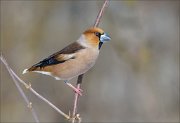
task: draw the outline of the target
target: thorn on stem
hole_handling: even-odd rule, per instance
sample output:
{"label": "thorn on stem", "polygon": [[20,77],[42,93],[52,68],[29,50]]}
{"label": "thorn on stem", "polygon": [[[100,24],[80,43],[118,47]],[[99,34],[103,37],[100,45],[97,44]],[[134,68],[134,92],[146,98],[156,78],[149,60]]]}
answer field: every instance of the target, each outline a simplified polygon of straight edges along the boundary
{"label": "thorn on stem", "polygon": [[26,85],[25,84],[26,89],[30,89],[31,87],[31,83],[30,83]]}
{"label": "thorn on stem", "polygon": [[78,122],[79,123],[81,122],[81,119],[80,114],[76,114],[75,116],[71,116],[69,113],[70,119],[69,117],[69,121],[73,121],[77,120]]}
{"label": "thorn on stem", "polygon": [[81,121],[81,119],[80,114],[76,114],[76,118],[80,123]]}
{"label": "thorn on stem", "polygon": [[32,102],[29,102],[28,106],[26,106],[30,109],[32,109]]}

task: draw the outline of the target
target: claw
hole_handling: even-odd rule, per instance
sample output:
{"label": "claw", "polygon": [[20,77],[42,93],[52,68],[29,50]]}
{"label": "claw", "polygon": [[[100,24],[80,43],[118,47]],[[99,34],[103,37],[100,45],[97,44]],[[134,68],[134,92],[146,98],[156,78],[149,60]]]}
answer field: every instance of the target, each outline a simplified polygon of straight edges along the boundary
{"label": "claw", "polygon": [[67,82],[65,82],[68,86],[72,88],[75,92],[81,96],[82,96],[82,94],[83,90],[79,88],[74,87],[73,85]]}
{"label": "claw", "polygon": [[80,89],[74,88],[74,91],[81,96],[82,96],[82,94],[83,90],[79,88]]}

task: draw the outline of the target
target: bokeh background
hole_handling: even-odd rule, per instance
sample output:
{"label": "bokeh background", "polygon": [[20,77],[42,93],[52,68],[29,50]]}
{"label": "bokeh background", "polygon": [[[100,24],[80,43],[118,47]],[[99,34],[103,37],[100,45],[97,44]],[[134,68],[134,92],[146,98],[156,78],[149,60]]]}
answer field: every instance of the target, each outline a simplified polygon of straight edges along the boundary
{"label": "bokeh background", "polygon": [[[111,42],[104,44],[101,50],[100,55],[95,66],[84,76],[82,87],[84,91],[79,104],[78,110],[84,122],[179,122],[179,27],[179,15],[180,1],[161,0],[159,1],[111,1],[109,7],[106,9],[102,19],[100,25],[112,38]],[[28,83],[31,83],[34,89],[61,109],[66,113],[72,110],[74,92],[61,81],[57,81],[51,77],[35,73],[21,74],[24,69],[45,58],[55,52],[60,50],[67,45],[79,38],[80,34],[86,29],[92,26],[98,13],[104,1],[33,1],[9,1],[3,0],[1,3],[1,21],[0,25],[1,33],[1,51],[14,71],[24,80]],[[32,115],[26,105],[19,93],[5,67],[1,63],[1,122],[34,122]],[[67,121],[49,106],[31,93],[22,86],[25,92],[30,99],[36,111],[41,122],[62,122]],[[76,78],[70,82],[76,85]]]}

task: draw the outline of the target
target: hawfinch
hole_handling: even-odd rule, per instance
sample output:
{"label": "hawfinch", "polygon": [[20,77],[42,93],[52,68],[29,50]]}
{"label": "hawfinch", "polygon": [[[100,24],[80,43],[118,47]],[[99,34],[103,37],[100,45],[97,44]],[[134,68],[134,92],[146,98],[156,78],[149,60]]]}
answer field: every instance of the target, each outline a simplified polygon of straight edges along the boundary
{"label": "hawfinch", "polygon": [[28,72],[35,72],[52,76],[53,77],[57,80],[64,80],[65,83],[69,86],[77,93],[82,96],[81,91],[83,90],[75,88],[72,84],[68,83],[69,80],[88,71],[91,67],[93,67],[99,54],[99,51],[103,43],[110,40],[111,39],[102,29],[93,27],[85,31],[80,37],[77,41],[69,45],[63,49],[53,54],[36,64],[29,68],[24,70],[23,73],[24,74]]}

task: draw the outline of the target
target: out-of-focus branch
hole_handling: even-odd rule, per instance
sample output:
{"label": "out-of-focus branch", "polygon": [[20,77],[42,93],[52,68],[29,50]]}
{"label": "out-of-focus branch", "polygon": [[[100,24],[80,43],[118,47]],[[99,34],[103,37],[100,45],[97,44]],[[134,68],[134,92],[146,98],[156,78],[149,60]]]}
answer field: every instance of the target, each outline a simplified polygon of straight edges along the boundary
{"label": "out-of-focus branch", "polygon": [[39,123],[39,120],[35,111],[33,107],[32,108],[32,103],[30,102],[28,98],[23,91],[18,82],[14,75],[12,70],[9,66],[6,61],[1,54],[0,58],[3,64],[4,64],[12,78],[18,90],[25,101],[32,114],[34,119],[36,122],[37,123]]}
{"label": "out-of-focus branch", "polygon": [[45,102],[54,109],[60,114],[66,118],[66,119],[70,119],[70,116],[66,114],[63,112],[53,104],[45,98],[42,96],[31,87],[31,84],[29,84],[29,85],[16,75],[16,74],[9,66],[5,59],[2,55],[2,53],[0,57],[0,58],[2,62],[6,67],[8,71],[13,79],[18,89],[25,101],[28,105],[29,108],[30,106],[31,111],[36,122],[39,122],[38,118],[36,114],[36,113],[32,107],[32,104],[28,99],[21,88],[18,82],[20,82],[22,84],[34,94],[39,98]]}
{"label": "out-of-focus branch", "polygon": [[[73,107],[74,105],[73,110],[73,114],[72,112],[73,116],[72,123],[74,123],[77,118],[78,122],[81,122],[81,119],[79,114],[77,114],[77,108],[79,95],[76,93],[75,92],[74,100],[74,104]],[[109,2],[109,0],[105,0],[103,5],[100,10],[98,14],[93,27],[98,27],[103,14],[105,9],[107,6]],[[82,83],[83,75],[85,74],[80,74],[82,75],[79,75],[77,80],[77,84],[76,88],[79,89],[80,89]]]}

